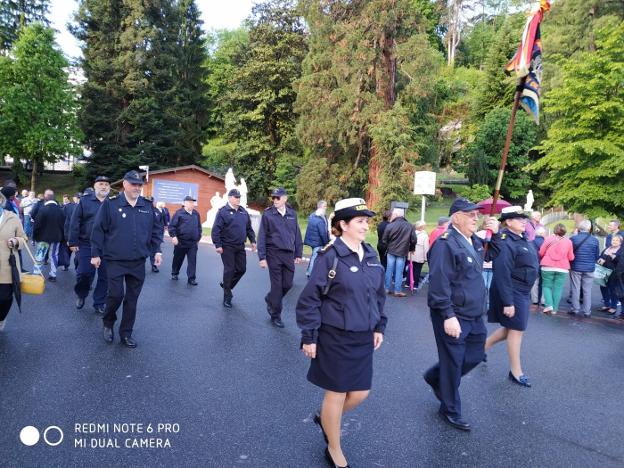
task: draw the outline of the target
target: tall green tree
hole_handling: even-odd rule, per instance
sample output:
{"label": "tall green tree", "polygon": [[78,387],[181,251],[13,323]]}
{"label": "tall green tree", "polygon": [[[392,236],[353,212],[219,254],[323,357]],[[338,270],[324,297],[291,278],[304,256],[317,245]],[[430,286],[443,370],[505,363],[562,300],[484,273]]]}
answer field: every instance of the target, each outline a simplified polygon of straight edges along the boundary
{"label": "tall green tree", "polygon": [[35,22],[42,23],[45,27],[50,25],[47,15],[49,11],[50,0],[0,0],[0,53],[6,54],[11,48],[14,42],[17,40],[20,29]]}
{"label": "tall green tree", "polygon": [[156,168],[191,164],[199,161],[207,120],[203,62],[205,58],[199,13],[193,0],[131,0],[104,2],[83,0],[77,16],[76,36],[83,41],[84,67],[87,79],[82,95],[83,113],[86,119],[81,120],[92,154],[87,170],[88,177],[103,172],[117,178],[127,170],[143,164]]}
{"label": "tall green tree", "polygon": [[[253,198],[264,201],[270,187],[276,185],[291,185],[301,164],[302,150],[295,136],[297,116],[293,108],[297,95],[294,85],[301,75],[301,65],[307,51],[307,44],[304,24],[293,0],[271,0],[255,5],[246,23],[248,34],[244,40],[245,47],[235,47],[226,65],[224,80],[214,82],[225,91],[219,99],[221,126],[217,133],[225,142],[232,143],[233,151],[220,162],[236,167],[237,174],[244,176]],[[212,67],[213,76],[218,72]]]}
{"label": "tall green tree", "polygon": [[[317,180],[311,173],[325,167],[341,169],[336,176],[324,178],[322,187],[316,187],[318,195],[331,201],[334,194],[360,196],[365,192],[370,204],[380,209],[388,199],[408,196],[409,190],[409,173],[419,161],[419,146],[416,137],[416,128],[409,111],[417,108],[417,100],[411,103],[401,101],[403,91],[416,89],[406,83],[420,82],[421,76],[410,68],[414,55],[421,51],[429,59],[431,44],[424,35],[426,29],[421,22],[423,18],[413,2],[401,0],[382,0],[366,2],[339,2],[309,0],[304,2],[306,21],[310,29],[310,51],[304,63],[304,73],[300,81],[297,108],[302,115],[298,126],[298,136],[308,150],[308,158],[298,185],[301,191],[305,182]],[[401,184],[386,184],[382,181],[404,179]],[[311,192],[313,188],[305,187],[305,193]],[[414,33],[423,29],[423,35]],[[427,70],[418,69],[427,76]]]}
{"label": "tall green tree", "polygon": [[[496,108],[489,112],[478,131],[473,142],[469,144],[466,150],[467,169],[466,173],[471,184],[483,184],[493,188],[496,182],[508,125],[512,109]],[[513,133],[505,174],[501,188],[501,193],[504,198],[519,201],[524,197],[533,184],[531,175],[525,170],[530,162],[530,151],[537,141],[538,128],[523,111],[519,111]]]}
{"label": "tall green tree", "polygon": [[0,154],[12,156],[17,166],[23,160],[32,165],[31,178],[31,191],[36,189],[38,169],[46,162],[54,162],[66,155],[78,155],[82,152],[79,143],[81,138],[76,119],[77,102],[75,92],[68,80],[68,75],[65,70],[69,65],[55,42],[53,30],[40,24],[36,24],[23,28],[11,51],[10,57],[0,57]]}
{"label": "tall green tree", "polygon": [[551,90],[546,99],[545,112],[552,121],[546,137],[540,148],[544,156],[529,168],[541,175],[541,187],[550,194],[548,206],[562,206],[568,210],[597,215],[606,214],[624,216],[624,192],[621,187],[624,174],[624,55],[624,24],[618,16],[605,19],[606,26],[596,32],[596,50],[583,52],[567,60],[563,65],[563,73],[561,85]]}

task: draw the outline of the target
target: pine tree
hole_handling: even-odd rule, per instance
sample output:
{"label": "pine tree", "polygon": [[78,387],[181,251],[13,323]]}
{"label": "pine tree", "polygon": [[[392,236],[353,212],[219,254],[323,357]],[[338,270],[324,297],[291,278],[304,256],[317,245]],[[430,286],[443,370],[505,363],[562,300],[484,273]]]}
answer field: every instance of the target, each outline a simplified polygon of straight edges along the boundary
{"label": "pine tree", "polygon": [[88,145],[92,152],[87,170],[89,177],[102,173],[118,178],[126,170],[144,165],[156,168],[191,164],[199,161],[203,136],[206,125],[206,109],[203,63],[205,58],[199,13],[193,0],[183,0],[176,2],[169,0],[114,0],[107,2],[83,0],[77,17],[78,25],[73,33],[83,42],[84,61],[83,66],[87,79],[82,92],[82,123]]}
{"label": "pine tree", "polygon": [[17,39],[20,29],[35,22],[41,23],[46,27],[50,25],[48,18],[50,0],[0,0],[0,52],[7,53]]}

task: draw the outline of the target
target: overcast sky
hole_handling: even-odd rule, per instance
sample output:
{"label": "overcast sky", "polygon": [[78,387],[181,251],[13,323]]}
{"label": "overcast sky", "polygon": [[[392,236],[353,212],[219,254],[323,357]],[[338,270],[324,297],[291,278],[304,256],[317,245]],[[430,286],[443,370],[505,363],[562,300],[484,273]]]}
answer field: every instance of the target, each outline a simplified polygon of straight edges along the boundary
{"label": "overcast sky", "polygon": [[[205,30],[216,29],[232,29],[238,27],[241,23],[250,13],[255,0],[195,0],[201,12]],[[66,24],[72,20],[73,13],[77,8],[77,1],[73,0],[51,0],[50,19],[54,28],[60,31],[56,39],[62,49],[69,58],[75,58],[79,56],[80,52],[78,44],[71,34],[67,31]]]}

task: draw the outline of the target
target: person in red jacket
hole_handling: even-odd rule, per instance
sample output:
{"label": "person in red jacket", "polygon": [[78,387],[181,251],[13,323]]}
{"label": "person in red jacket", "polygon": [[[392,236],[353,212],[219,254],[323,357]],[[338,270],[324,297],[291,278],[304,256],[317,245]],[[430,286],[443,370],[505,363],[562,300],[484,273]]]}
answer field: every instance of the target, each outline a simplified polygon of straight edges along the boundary
{"label": "person in red jacket", "polygon": [[447,230],[451,218],[445,217],[439,217],[437,227],[433,230],[429,236],[429,246],[430,250],[437,238],[443,233]]}

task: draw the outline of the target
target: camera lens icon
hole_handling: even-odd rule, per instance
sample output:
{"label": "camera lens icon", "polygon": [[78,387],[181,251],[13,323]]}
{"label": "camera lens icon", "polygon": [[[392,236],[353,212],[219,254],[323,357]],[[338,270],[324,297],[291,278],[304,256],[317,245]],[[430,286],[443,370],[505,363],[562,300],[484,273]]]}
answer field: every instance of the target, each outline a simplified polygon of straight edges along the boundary
{"label": "camera lens icon", "polygon": [[[53,447],[61,444],[65,435],[59,426],[48,426],[43,433],[43,439],[46,444]],[[25,426],[20,432],[20,441],[27,446],[33,446],[37,444],[41,437],[39,430],[33,426]]]}

